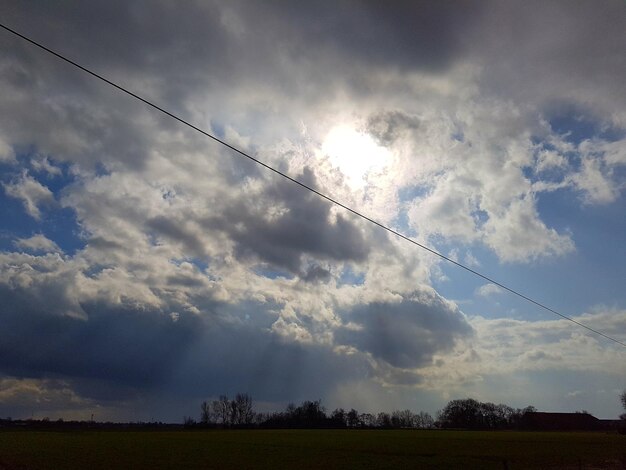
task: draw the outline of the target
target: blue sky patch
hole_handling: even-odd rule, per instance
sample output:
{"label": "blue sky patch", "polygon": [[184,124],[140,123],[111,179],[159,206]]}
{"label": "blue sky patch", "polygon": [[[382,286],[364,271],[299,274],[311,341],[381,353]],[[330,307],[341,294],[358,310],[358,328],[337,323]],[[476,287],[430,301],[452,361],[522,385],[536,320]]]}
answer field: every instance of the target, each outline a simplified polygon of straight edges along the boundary
{"label": "blue sky patch", "polygon": [[287,271],[278,269],[265,265],[258,265],[251,270],[256,274],[270,279],[275,279],[280,278],[289,279],[289,280],[294,278],[294,275]]}
{"label": "blue sky patch", "polygon": [[[27,213],[22,202],[18,199],[8,196],[4,188],[0,193],[0,223],[3,228],[0,238],[0,249],[7,251],[15,250],[14,241],[18,238],[29,238],[37,234],[41,234],[53,241],[67,254],[72,255],[86,245],[81,235],[81,229],[74,210],[70,208],[62,207],[58,204],[40,207],[41,219],[37,220]],[[67,164],[59,167],[62,173],[58,175],[51,175],[44,171],[29,171],[29,175],[52,191],[56,201],[58,202],[60,195],[66,186],[74,182],[75,178],[69,174]],[[2,184],[10,183],[22,170],[9,167],[11,171],[3,171]]]}
{"label": "blue sky patch", "polygon": [[622,139],[626,134],[626,130],[618,128],[603,121],[582,110],[572,108],[564,112],[558,113],[548,119],[549,124],[553,131],[560,135],[565,136],[566,140],[577,145],[586,139],[599,138],[609,141],[616,141]]}
{"label": "blue sky patch", "polygon": [[196,267],[200,272],[205,273],[209,267],[209,263],[206,261],[196,257],[187,257],[180,259],[174,259],[170,260],[174,265],[179,266],[183,263],[189,263]]}
{"label": "blue sky patch", "polygon": [[351,266],[346,266],[337,280],[337,286],[350,285],[361,285],[365,282],[365,277],[363,273],[357,273],[353,270]]}

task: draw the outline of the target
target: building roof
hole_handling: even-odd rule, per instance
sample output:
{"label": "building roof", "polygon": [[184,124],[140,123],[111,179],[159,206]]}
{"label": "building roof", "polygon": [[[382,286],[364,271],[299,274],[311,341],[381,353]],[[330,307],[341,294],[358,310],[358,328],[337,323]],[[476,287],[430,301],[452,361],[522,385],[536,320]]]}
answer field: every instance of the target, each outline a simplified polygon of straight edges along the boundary
{"label": "building roof", "polygon": [[524,427],[536,429],[567,430],[586,430],[597,429],[601,427],[602,423],[598,418],[586,413],[563,413],[541,412],[529,412],[524,414],[522,419]]}

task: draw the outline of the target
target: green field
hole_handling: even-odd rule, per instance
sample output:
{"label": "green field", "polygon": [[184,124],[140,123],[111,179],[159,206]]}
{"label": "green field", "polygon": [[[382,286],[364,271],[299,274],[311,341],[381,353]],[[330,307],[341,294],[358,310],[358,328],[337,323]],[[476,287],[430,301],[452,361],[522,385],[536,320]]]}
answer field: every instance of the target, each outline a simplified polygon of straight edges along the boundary
{"label": "green field", "polygon": [[0,470],[25,469],[165,469],[248,468],[271,469],[281,468],[320,469],[373,468],[377,469],[408,468],[573,468],[626,468],[626,436],[598,433],[479,432],[396,430],[237,430],[179,431],[25,431],[0,431]]}

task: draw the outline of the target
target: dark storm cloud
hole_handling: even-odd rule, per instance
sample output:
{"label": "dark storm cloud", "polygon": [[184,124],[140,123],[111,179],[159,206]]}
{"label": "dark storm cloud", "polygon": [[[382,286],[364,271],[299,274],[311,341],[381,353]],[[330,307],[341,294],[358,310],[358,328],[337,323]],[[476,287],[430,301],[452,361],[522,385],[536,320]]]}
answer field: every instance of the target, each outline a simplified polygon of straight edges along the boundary
{"label": "dark storm cloud", "polygon": [[[228,43],[219,24],[219,15],[211,15],[189,3],[184,10],[171,2],[151,2],[131,4],[124,2],[88,3],[26,2],[17,7],[0,3],[0,10],[4,22],[65,55],[182,115],[188,115],[186,108],[188,99],[195,100],[198,90],[212,89],[210,85],[223,70],[225,81],[229,75],[228,60],[234,55],[225,50]],[[141,168],[149,156],[155,133],[161,131],[173,132],[180,129],[180,125],[66,64],[2,30],[0,34],[0,44],[4,91],[0,104],[5,111],[0,119],[4,136],[15,146],[32,147],[59,160],[77,161],[88,167],[98,162],[121,165],[136,169]],[[177,148],[180,152],[185,146],[206,145],[201,139],[189,138]]]}
{"label": "dark storm cloud", "polygon": [[192,315],[179,315],[177,322],[162,312],[147,311],[130,307],[114,306],[93,303],[81,305],[88,318],[83,319],[52,313],[46,302],[35,302],[25,293],[0,287],[2,329],[0,333],[0,370],[7,374],[26,377],[36,377],[51,374],[65,377],[99,379],[130,386],[145,387],[153,386],[166,380],[188,345],[198,333],[198,319]]}
{"label": "dark storm cloud", "polygon": [[366,125],[367,131],[371,135],[383,146],[388,146],[392,144],[406,132],[417,129],[421,123],[418,117],[410,115],[400,111],[385,111],[373,115],[368,118]]}
{"label": "dark storm cloud", "polygon": [[167,284],[170,286],[175,286],[187,288],[202,288],[205,284],[202,280],[195,277],[183,275],[176,275],[174,276],[169,276],[167,279]]}
{"label": "dark storm cloud", "polygon": [[201,240],[197,235],[187,230],[177,221],[168,218],[164,216],[158,216],[148,220],[146,223],[147,228],[155,232],[159,235],[180,243],[184,246],[187,252],[196,256],[203,257],[205,251]]}
{"label": "dark storm cloud", "polygon": [[456,340],[472,334],[472,329],[460,312],[452,307],[434,293],[427,298],[413,299],[407,298],[398,303],[385,303],[377,302],[357,307],[344,316],[344,321],[356,324],[358,328],[345,327],[335,333],[335,340],[340,344],[351,345],[362,351],[371,353],[376,359],[380,359],[395,367],[404,368],[414,368],[427,365],[435,353],[446,351],[452,348]]}
{"label": "dark storm cloud", "polygon": [[309,282],[325,282],[329,281],[331,277],[331,273],[327,270],[318,265],[314,265],[305,270],[302,277],[303,280]]}
{"label": "dark storm cloud", "polygon": [[123,244],[101,237],[95,236],[97,237],[91,237],[88,239],[87,246],[95,249],[101,252],[111,252],[125,248]]}
{"label": "dark storm cloud", "polygon": [[623,0],[609,0],[599,3],[592,0],[542,2],[491,2],[487,8],[481,26],[468,32],[467,40],[471,47],[467,58],[486,68],[479,85],[492,96],[549,109],[564,103],[577,103],[607,116],[622,112],[626,105],[626,91],[623,78],[626,74],[626,63],[623,59],[626,46],[626,18]]}
{"label": "dark storm cloud", "polygon": [[252,392],[257,399],[276,402],[307,399],[326,396],[339,382],[362,379],[371,374],[371,369],[364,357],[336,354],[329,345],[293,342],[282,338],[266,329],[260,329],[253,323],[235,325],[230,322],[210,325],[205,331],[204,339],[195,343],[186,361],[181,363],[174,381],[189,393],[203,393],[208,396],[245,390]]}
{"label": "dark storm cloud", "polygon": [[[242,200],[227,207],[221,216],[206,221],[207,226],[225,231],[236,243],[235,251],[238,257],[243,259],[252,257],[287,269],[296,274],[301,273],[302,256],[306,255],[338,261],[364,261],[371,250],[363,233],[355,223],[338,214],[333,222],[329,220],[331,205],[319,197],[291,183],[279,180],[263,189],[262,198],[282,209],[277,215],[270,218],[266,210],[254,211],[253,201]],[[313,172],[306,168],[299,180],[312,187],[316,186]]]}
{"label": "dark storm cloud", "polygon": [[213,303],[212,312],[199,315],[182,312],[174,317],[159,310],[92,302],[81,304],[87,318],[75,318],[51,312],[44,297],[31,297],[23,290],[0,287],[0,321],[3,327],[0,331],[0,373],[18,378],[56,377],[70,380],[74,391],[86,398],[107,401],[123,400],[140,394],[171,390],[179,397],[198,397],[245,391],[253,393],[257,399],[282,401],[318,397],[328,393],[338,381],[366,377],[370,369],[362,358],[337,356],[328,345],[302,344],[284,340],[264,326],[267,322],[262,305],[246,304],[236,307]]}
{"label": "dark storm cloud", "polygon": [[117,162],[132,168],[139,168],[148,155],[149,132],[154,128],[171,124],[157,115],[144,115],[142,119],[134,120],[127,118],[144,110],[127,98],[109,89],[53,58],[45,55],[3,32],[0,47],[3,52],[0,61],[3,71],[3,84],[4,92],[0,98],[0,105],[3,109],[12,111],[2,113],[0,120],[3,136],[20,152],[38,151],[51,156],[59,161],[75,161],[89,167],[98,161],[105,161],[109,164]]}
{"label": "dark storm cloud", "polygon": [[[104,85],[2,30],[0,39],[3,92],[0,104],[4,110],[0,119],[3,136],[21,151],[32,147],[59,160],[77,161],[88,167],[97,161],[116,162],[132,168],[139,168],[148,156],[150,132],[156,127],[171,127],[172,123],[155,114],[146,114],[144,107]],[[74,4],[69,10],[51,2],[26,2],[17,9],[1,4],[3,20],[12,26],[106,75],[122,75],[122,80],[132,74],[137,79],[149,80],[157,75],[144,67],[142,61],[155,55],[148,52],[146,46],[159,44],[148,35],[143,43],[129,41],[128,35],[135,30],[131,15],[125,15],[123,9],[116,10],[105,4]],[[102,19],[116,16],[113,27]],[[165,88],[170,89],[180,80],[173,80]],[[140,115],[141,119],[128,119]]]}
{"label": "dark storm cloud", "polygon": [[[148,71],[159,77],[178,77],[181,82],[170,84],[172,89],[197,88],[204,72],[223,79],[228,76],[228,69],[239,65],[243,56],[265,73],[271,71],[273,58],[268,56],[278,43],[282,46],[280,52],[288,54],[291,59],[312,59],[324,54],[347,56],[355,61],[384,66],[435,69],[444,68],[463,51],[464,32],[483,16],[487,4],[483,2],[424,0],[419,2],[397,1],[392,6],[375,1],[293,2],[284,0],[258,3],[241,1],[209,1],[182,5],[168,1],[139,1],[130,3],[116,0],[104,3],[78,3],[69,5],[59,2],[23,2],[18,9],[9,4],[2,7],[3,16],[17,27],[29,27],[43,40],[55,46],[68,44],[76,54],[113,70],[118,64],[136,65],[123,72],[131,76],[134,70]],[[186,70],[178,70],[171,64],[186,63]],[[89,39],[81,41],[71,41],[76,38]]]}
{"label": "dark storm cloud", "polygon": [[[87,67],[97,67],[102,74],[112,74],[119,79],[132,81],[138,78],[148,80],[151,86],[141,92],[164,91],[170,105],[174,105],[182,98],[186,98],[188,89],[196,90],[200,85],[206,84],[207,77],[202,77],[209,69],[214,77],[220,73],[220,69],[236,58],[228,50],[229,38],[221,23],[219,8],[210,2],[186,4],[184,8],[175,2],[161,1],[142,1],[130,3],[116,0],[103,3],[23,2],[18,9],[3,5],[1,10],[4,18],[16,28],[22,28],[36,39],[53,48],[64,50],[75,60],[84,62]],[[18,48],[15,53],[27,55],[33,59],[32,48]],[[186,64],[180,68],[171,65]]]}
{"label": "dark storm cloud", "polygon": [[311,58],[324,54],[346,56],[353,63],[366,63],[372,66],[390,66],[394,68],[437,70],[445,69],[462,51],[464,31],[480,17],[484,3],[433,1],[401,1],[390,4],[374,1],[348,1],[333,2],[311,2],[301,3],[286,1],[265,2],[260,4],[245,4],[247,8],[241,12],[248,18],[256,17],[254,28],[270,25],[268,35],[287,35],[291,40],[285,44],[294,59],[299,56]]}

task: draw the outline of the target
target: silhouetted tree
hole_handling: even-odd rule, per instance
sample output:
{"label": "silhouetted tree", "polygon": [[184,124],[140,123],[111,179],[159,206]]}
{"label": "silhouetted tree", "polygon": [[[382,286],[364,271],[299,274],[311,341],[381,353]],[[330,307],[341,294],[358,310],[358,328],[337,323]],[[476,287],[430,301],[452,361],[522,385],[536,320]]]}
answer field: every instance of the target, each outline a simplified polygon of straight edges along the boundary
{"label": "silhouetted tree", "polygon": [[392,424],[391,417],[388,413],[384,412],[380,412],[377,416],[376,421],[377,426],[383,428],[388,428],[392,427]]}
{"label": "silhouetted tree", "polygon": [[360,422],[363,427],[375,427],[377,423],[376,422],[376,416],[370,413],[364,413],[359,416],[359,418]]}
{"label": "silhouetted tree", "polygon": [[441,427],[455,428],[480,429],[500,429],[518,427],[521,425],[525,413],[536,411],[534,407],[530,407],[520,410],[516,410],[504,404],[482,403],[470,398],[461,400],[453,400],[448,403],[445,408],[438,413],[437,425]]}
{"label": "silhouetted tree", "polygon": [[[620,397],[621,402],[624,409],[626,412],[626,390],[624,390]],[[620,416],[621,419],[626,421],[626,413],[625,413]]]}
{"label": "silhouetted tree", "polygon": [[[450,401],[442,410],[438,411],[436,421],[426,412],[415,413],[408,409],[402,410],[395,410],[391,413],[381,412],[376,415],[368,413],[359,414],[354,408],[347,412],[341,408],[337,408],[328,417],[320,401],[304,401],[297,406],[291,402],[283,412],[264,414],[254,412],[252,398],[247,394],[238,393],[232,401],[224,394],[209,404],[205,401],[201,403],[200,424],[216,423],[225,427],[236,426],[255,426],[281,428],[312,428],[329,427],[342,428],[346,427],[415,428],[428,429],[433,427],[479,429],[503,429],[524,427],[524,414],[536,411],[534,407],[515,409],[505,404],[483,403],[470,398]],[[619,397],[626,409],[626,391]],[[185,417],[186,425],[194,424],[192,419]],[[626,413],[621,417],[626,419]]]}
{"label": "silhouetted tree", "polygon": [[253,403],[251,395],[238,393],[232,401],[225,395],[221,395],[218,399],[211,402],[210,404],[205,401],[201,403],[201,413],[200,422],[204,424],[214,423],[219,424],[225,427],[232,426],[250,426],[257,418],[253,408]]}
{"label": "silhouetted tree", "polygon": [[321,400],[315,401],[304,401],[300,406],[295,409],[295,422],[298,427],[320,427],[325,425],[327,420],[324,409],[321,404]]}
{"label": "silhouetted tree", "polygon": [[330,417],[331,425],[334,427],[346,427],[346,414],[345,410],[341,408],[337,408],[332,412]]}
{"label": "silhouetted tree", "polygon": [[251,425],[254,415],[252,402],[252,398],[247,394],[243,394],[239,393],[231,403],[231,423],[234,425]]}
{"label": "silhouetted tree", "polygon": [[201,404],[201,411],[200,422],[203,424],[208,424],[211,420],[211,409],[210,404],[205,401],[204,400]]}
{"label": "silhouetted tree", "polygon": [[407,410],[397,410],[392,413],[392,424],[394,427],[409,428],[414,427],[414,414],[411,410],[405,409]]}
{"label": "silhouetted tree", "polygon": [[267,413],[263,413],[255,412],[253,414],[252,423],[256,426],[261,426],[271,415]]}
{"label": "silhouetted tree", "polygon": [[264,427],[314,428],[325,427],[330,427],[334,426],[333,420],[327,417],[320,400],[315,401],[304,401],[297,407],[291,402],[283,413],[272,413],[262,425]]}
{"label": "silhouetted tree", "polygon": [[230,425],[234,425],[238,424],[238,410],[236,404],[237,403],[233,400],[229,402],[228,409],[228,420]]}
{"label": "silhouetted tree", "polygon": [[432,428],[434,424],[434,420],[430,414],[426,412],[421,411],[415,415],[415,426],[419,428],[427,429]]}
{"label": "silhouetted tree", "polygon": [[398,410],[394,410],[391,414],[391,427],[396,428],[402,427],[401,426],[401,422],[400,411]]}
{"label": "silhouetted tree", "polygon": [[481,420],[480,413],[480,403],[474,399],[468,398],[469,399],[455,400],[450,401],[441,411],[439,419],[442,427],[457,428],[478,428]]}
{"label": "silhouetted tree", "polygon": [[512,423],[512,419],[516,412],[516,410],[509,406],[504,404],[500,404],[496,406],[494,411],[496,420],[496,422],[500,428],[505,427],[510,427]]}
{"label": "silhouetted tree", "polygon": [[221,395],[218,400],[214,400],[211,404],[211,408],[214,419],[217,423],[227,426],[230,424],[229,420],[231,411],[230,401],[226,395]]}
{"label": "silhouetted tree", "polygon": [[346,418],[347,426],[352,427],[358,427],[360,424],[358,411],[353,408],[347,413]]}

